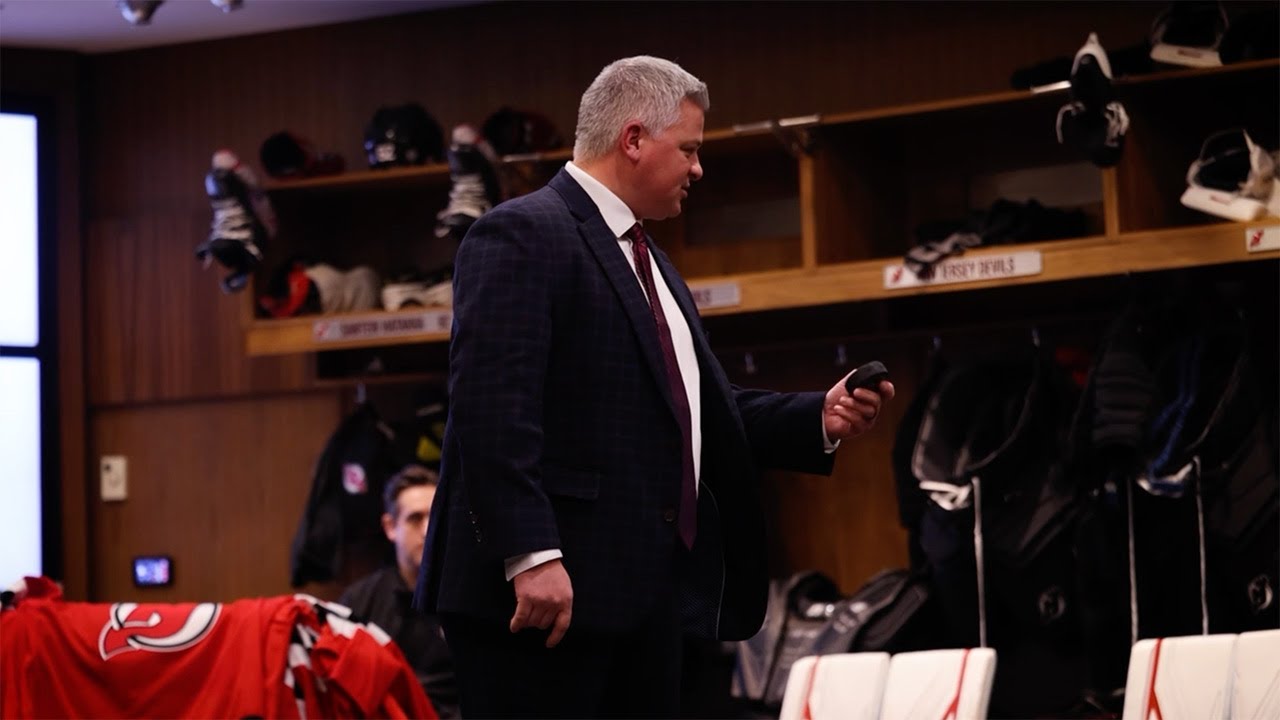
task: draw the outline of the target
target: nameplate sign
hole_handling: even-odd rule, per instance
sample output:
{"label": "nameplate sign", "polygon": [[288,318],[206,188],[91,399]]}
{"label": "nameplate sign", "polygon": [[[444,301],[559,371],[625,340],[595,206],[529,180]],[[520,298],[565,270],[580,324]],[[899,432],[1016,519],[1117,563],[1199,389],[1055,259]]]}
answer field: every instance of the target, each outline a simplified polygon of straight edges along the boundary
{"label": "nameplate sign", "polygon": [[1246,248],[1247,252],[1264,252],[1280,249],[1280,226],[1267,226],[1269,227],[1251,228],[1246,229],[1245,234]]}
{"label": "nameplate sign", "polygon": [[898,289],[923,286],[965,283],[1037,275],[1042,272],[1042,255],[1040,251],[1020,251],[1011,253],[951,258],[936,264],[930,277],[921,278],[901,264],[885,265],[883,271],[884,289]]}
{"label": "nameplate sign", "polygon": [[318,319],[313,325],[313,339],[318,342],[336,342],[385,338],[432,333],[450,332],[452,316],[450,308],[408,313],[401,312],[358,317]]}
{"label": "nameplate sign", "polygon": [[741,304],[741,290],[738,282],[725,282],[713,284],[692,286],[690,288],[696,307],[700,310],[736,306]]}

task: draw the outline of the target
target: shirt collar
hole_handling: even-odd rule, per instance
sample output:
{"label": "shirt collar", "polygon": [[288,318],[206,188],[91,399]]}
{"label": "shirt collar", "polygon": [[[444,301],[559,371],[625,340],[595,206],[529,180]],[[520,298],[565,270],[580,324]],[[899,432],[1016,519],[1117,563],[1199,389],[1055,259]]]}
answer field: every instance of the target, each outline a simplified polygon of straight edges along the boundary
{"label": "shirt collar", "polygon": [[638,221],[631,209],[614,193],[603,184],[570,161],[566,163],[565,168],[570,175],[582,188],[596,205],[606,224],[617,238],[621,238]]}

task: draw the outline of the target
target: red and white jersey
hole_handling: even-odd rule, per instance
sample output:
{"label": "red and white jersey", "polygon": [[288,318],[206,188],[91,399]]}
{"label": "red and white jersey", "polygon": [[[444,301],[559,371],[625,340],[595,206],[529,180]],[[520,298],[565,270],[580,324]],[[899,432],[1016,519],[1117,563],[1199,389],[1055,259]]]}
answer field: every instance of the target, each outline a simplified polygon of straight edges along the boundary
{"label": "red and white jersey", "polygon": [[175,604],[63,602],[57,594],[25,597],[15,609],[0,614],[0,716],[7,718],[52,717],[134,718],[139,717],[185,718],[301,717],[292,689],[285,682],[290,634],[307,605],[291,596],[240,600],[229,603],[181,603]]}
{"label": "red and white jersey", "polygon": [[381,629],[349,620],[351,609],[303,594],[221,603],[145,604],[63,602],[58,586],[46,578],[28,578],[15,608],[0,613],[0,718],[67,717],[112,718],[243,718],[252,716],[301,720],[344,717],[437,718],[437,714],[401,653]]}
{"label": "red and white jersey", "polygon": [[376,625],[357,623],[329,613],[310,653],[315,673],[324,678],[330,694],[339,706],[351,704],[338,711],[341,716],[351,717],[421,718],[432,720],[438,716],[407,661],[388,635]]}

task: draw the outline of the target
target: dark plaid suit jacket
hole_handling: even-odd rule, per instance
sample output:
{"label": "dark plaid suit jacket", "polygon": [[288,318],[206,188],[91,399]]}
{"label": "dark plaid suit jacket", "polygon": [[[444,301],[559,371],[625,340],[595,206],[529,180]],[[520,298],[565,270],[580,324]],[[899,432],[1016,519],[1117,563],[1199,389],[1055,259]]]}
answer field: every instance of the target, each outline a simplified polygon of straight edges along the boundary
{"label": "dark plaid suit jacket", "polygon": [[733,388],[709,348],[690,293],[664,252],[652,253],[691,328],[701,374],[702,453],[698,538],[688,562],[676,562],[681,441],[653,318],[637,278],[592,200],[563,169],[545,188],[493,208],[470,229],[457,254],[454,277],[454,320],[450,354],[450,415],[444,440],[441,480],[430,521],[416,600],[426,610],[472,614],[506,622],[514,611],[514,591],[504,575],[504,559],[540,550],[559,547],[574,590],[572,628],[623,630],[648,613],[656,599],[679,593],[687,629],[701,635],[735,640],[752,636],[763,623],[767,585],[764,531],[756,468],[763,466],[829,474],[833,458],[822,451],[821,408],[824,393],[781,394]]}

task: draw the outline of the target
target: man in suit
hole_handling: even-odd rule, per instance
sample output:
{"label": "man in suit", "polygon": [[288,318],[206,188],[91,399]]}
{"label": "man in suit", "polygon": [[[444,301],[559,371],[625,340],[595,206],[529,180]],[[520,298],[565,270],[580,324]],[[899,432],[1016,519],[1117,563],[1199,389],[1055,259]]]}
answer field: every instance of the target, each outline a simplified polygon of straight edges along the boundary
{"label": "man in suit", "polygon": [[782,394],[732,387],[709,347],[689,290],[667,257],[651,243],[640,222],[677,216],[689,187],[704,174],[698,156],[708,98],[705,84],[670,61],[641,56],[617,61],[603,69],[581,100],[573,160],[545,188],[493,208],[473,225],[456,254],[449,412],[438,500],[433,509],[418,587],[420,606],[438,612],[457,665],[463,717],[672,717],[678,710],[682,632],[729,640],[750,637],[762,626],[767,588],[763,519],[758,497],[757,466],[829,474],[836,444],[870,429],[883,399],[893,398],[892,384],[848,394],[841,382],[824,392]]}

